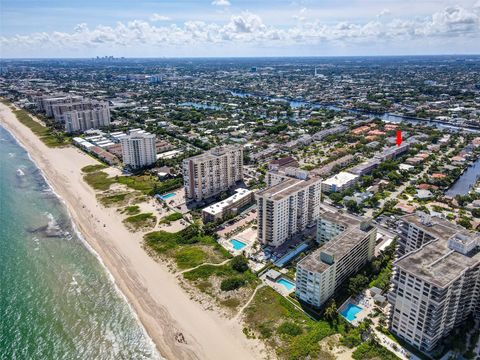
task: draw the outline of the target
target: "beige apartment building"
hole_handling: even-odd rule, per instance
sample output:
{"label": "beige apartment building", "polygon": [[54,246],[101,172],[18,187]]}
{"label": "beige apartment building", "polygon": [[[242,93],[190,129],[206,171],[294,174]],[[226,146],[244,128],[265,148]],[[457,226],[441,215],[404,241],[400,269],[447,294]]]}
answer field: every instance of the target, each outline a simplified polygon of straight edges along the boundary
{"label": "beige apartment building", "polygon": [[400,249],[405,254],[395,261],[391,289],[388,295],[388,299],[391,306],[389,324],[390,331],[421,351],[430,352],[456,327],[463,323],[471,315],[478,317],[480,313],[480,239],[478,234],[466,231],[444,219],[423,214],[413,214],[402,217]]}
{"label": "beige apartment building", "polygon": [[219,194],[231,188],[238,182],[243,180],[243,147],[231,145],[214,148],[203,154],[183,160],[183,173],[185,193],[188,200],[200,201]]}
{"label": "beige apartment building", "polygon": [[311,178],[307,180],[303,180],[294,178],[286,178],[285,180],[263,191],[256,193],[257,211],[258,240],[265,245],[276,247],[282,244],[293,236],[303,231],[308,225],[314,225],[318,217],[320,209],[321,191],[321,180],[318,178]]}
{"label": "beige apartment building", "polygon": [[376,240],[377,229],[368,221],[364,221],[350,216],[337,213],[325,212],[320,215],[317,228],[317,242],[324,245],[297,263],[296,276],[296,295],[298,299],[314,307],[319,308],[330,298],[342,283],[357,272],[368,262],[373,258]]}

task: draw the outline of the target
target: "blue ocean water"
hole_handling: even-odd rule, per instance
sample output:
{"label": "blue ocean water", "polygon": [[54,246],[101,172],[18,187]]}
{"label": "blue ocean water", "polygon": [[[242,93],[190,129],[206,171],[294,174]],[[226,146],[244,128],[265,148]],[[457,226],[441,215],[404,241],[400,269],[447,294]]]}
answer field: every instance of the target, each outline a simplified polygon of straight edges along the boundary
{"label": "blue ocean water", "polygon": [[147,336],[124,298],[117,290],[109,275],[96,257],[76,233],[64,205],[51,190],[40,172],[29,158],[26,152],[4,128],[0,127],[0,359],[159,359],[153,344]]}

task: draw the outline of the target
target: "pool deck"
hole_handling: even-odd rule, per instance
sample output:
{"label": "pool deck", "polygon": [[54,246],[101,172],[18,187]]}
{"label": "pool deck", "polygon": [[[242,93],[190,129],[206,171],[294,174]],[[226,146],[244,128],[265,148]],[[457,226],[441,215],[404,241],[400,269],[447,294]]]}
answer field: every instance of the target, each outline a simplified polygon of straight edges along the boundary
{"label": "pool deck", "polygon": [[[276,291],[282,295],[287,296],[291,293],[295,291],[295,287],[289,290],[283,285],[274,281],[271,280],[266,277],[266,273],[262,274],[259,278],[267,285],[271,287]],[[284,269],[280,269],[279,272],[283,275],[278,279],[283,278],[286,280],[295,284],[295,280],[291,279],[286,276],[287,271]]]}
{"label": "pool deck", "polygon": [[373,299],[365,293],[360,294],[355,297],[349,297],[338,309],[337,311],[342,317],[341,312],[345,310],[348,304],[352,304],[362,308],[362,310],[355,315],[355,320],[349,321],[352,325],[357,326],[372,312],[374,305]]}

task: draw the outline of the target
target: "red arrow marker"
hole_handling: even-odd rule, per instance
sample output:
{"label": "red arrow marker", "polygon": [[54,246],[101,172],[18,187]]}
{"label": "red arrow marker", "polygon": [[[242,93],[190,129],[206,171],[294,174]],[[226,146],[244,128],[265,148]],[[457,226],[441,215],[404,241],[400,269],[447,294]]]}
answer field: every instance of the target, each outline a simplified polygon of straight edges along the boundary
{"label": "red arrow marker", "polygon": [[397,134],[396,141],[397,146],[400,146],[402,142],[402,134],[401,130],[397,130]]}

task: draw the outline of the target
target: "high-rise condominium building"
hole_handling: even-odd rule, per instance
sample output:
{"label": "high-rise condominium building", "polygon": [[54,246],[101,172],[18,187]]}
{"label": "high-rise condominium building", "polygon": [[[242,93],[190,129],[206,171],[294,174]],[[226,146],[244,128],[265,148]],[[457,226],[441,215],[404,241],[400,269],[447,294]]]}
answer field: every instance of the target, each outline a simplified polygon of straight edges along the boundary
{"label": "high-rise condominium building", "polygon": [[140,168],[154,164],[156,161],[156,147],[155,145],[156,139],[155,135],[146,132],[142,130],[132,132],[121,139],[123,164],[132,168]]}
{"label": "high-rise condominium building", "polygon": [[387,298],[391,304],[389,326],[392,332],[421,351],[430,352],[439,344],[440,340],[450,334],[452,330],[463,322],[471,315],[480,316],[480,239],[478,234],[471,233],[443,219],[424,215],[413,214],[402,217],[400,248],[405,255],[394,261],[392,286]]}
{"label": "high-rise condominium building", "polygon": [[320,178],[312,178],[305,180],[294,178],[288,178],[278,184],[255,194],[257,205],[258,239],[262,244],[277,247],[293,236],[304,230],[309,225],[313,225],[318,218],[320,208],[321,192],[321,182]]}
{"label": "high-rise condominium building", "polygon": [[183,174],[186,197],[191,200],[200,201],[219,194],[225,191],[243,179],[243,148],[240,146],[223,146],[212,149],[203,154],[183,160]]}
{"label": "high-rise condominium building", "polygon": [[111,121],[111,117],[108,103],[97,103],[89,110],[75,110],[69,111],[61,115],[61,117],[65,124],[65,130],[67,133],[82,132],[92,129],[97,129],[109,126]]}
{"label": "high-rise condominium building", "polygon": [[337,213],[323,212],[320,216],[317,227],[317,242],[325,245],[298,262],[296,276],[296,294],[298,298],[314,307],[319,308],[333,295],[335,291],[342,283],[361,269],[374,255],[377,229],[367,221],[363,221],[354,217]]}
{"label": "high-rise condominium building", "polygon": [[45,95],[36,97],[36,102],[37,110],[40,111],[45,112],[47,117],[55,117],[55,109],[62,105],[66,105],[68,109],[72,110],[67,106],[73,103],[80,103],[84,101],[83,96],[77,95],[59,94],[54,95]]}

